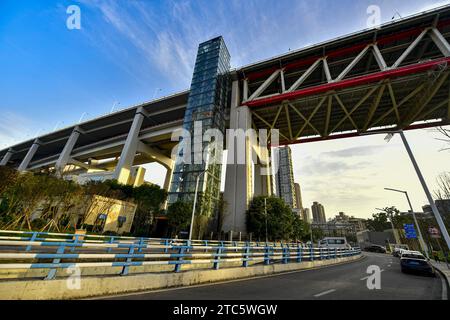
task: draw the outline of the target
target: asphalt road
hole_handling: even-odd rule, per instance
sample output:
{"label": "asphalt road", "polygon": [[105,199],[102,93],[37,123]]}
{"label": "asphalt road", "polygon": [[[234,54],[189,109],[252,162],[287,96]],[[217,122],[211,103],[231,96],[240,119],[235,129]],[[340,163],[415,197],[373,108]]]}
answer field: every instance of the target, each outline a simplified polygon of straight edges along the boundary
{"label": "asphalt road", "polygon": [[[104,299],[155,300],[287,300],[443,300],[443,283],[439,274],[436,278],[401,273],[399,259],[388,255],[369,253],[365,253],[366,258],[355,262],[317,269],[248,280],[184,288],[109,297]],[[372,265],[378,265],[381,269],[381,290],[368,290],[367,285],[367,268]]]}

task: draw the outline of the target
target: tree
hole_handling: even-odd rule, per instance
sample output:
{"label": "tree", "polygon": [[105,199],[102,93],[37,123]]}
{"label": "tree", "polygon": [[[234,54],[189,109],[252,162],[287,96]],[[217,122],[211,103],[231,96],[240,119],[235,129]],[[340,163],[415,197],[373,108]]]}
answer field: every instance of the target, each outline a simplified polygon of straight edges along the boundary
{"label": "tree", "polygon": [[435,191],[435,195],[437,199],[441,200],[450,199],[450,172],[444,172],[439,175],[437,179],[438,187],[439,189]]}
{"label": "tree", "polygon": [[[439,127],[438,129],[437,127],[437,132],[441,134],[442,138],[438,138],[437,140],[443,141],[450,144],[450,129],[447,129],[443,127]],[[446,151],[450,150],[450,146],[449,148],[445,148],[442,150],[440,151]]]}
{"label": "tree", "polygon": [[371,231],[383,232],[384,230],[393,228],[391,227],[390,221],[391,217],[395,219],[395,218],[400,219],[399,216],[399,210],[394,207],[387,207],[386,209],[385,207],[383,212],[376,213],[372,215],[373,219],[368,219],[367,222],[367,228]]}
{"label": "tree", "polygon": [[169,225],[172,229],[172,234],[177,234],[181,231],[186,229],[190,226],[192,211],[192,205],[193,204],[181,201],[177,201],[169,206],[167,210],[167,216]]}
{"label": "tree", "polygon": [[293,235],[293,239],[297,240],[308,241],[310,237],[310,225],[306,222],[301,219],[298,215],[294,214],[293,232],[292,237]]}
{"label": "tree", "polygon": [[314,242],[318,242],[320,240],[324,238],[325,234],[323,230],[319,228],[313,228],[312,231],[313,240]]}
{"label": "tree", "polygon": [[[289,206],[286,205],[282,199],[275,197],[271,197],[267,198],[262,196],[253,199],[247,212],[246,215],[247,230],[255,235],[255,237],[262,239],[266,239],[266,218],[267,220],[267,234],[270,241],[279,240],[289,240],[294,239],[298,235],[303,235],[303,226],[296,224],[296,229],[294,232],[295,219],[295,215],[292,211]],[[267,202],[267,217],[266,214],[264,198]]]}
{"label": "tree", "polygon": [[150,232],[151,228],[155,215],[159,214],[162,210],[161,211],[162,204],[166,201],[167,197],[167,192],[163,189],[156,185],[151,185],[145,184],[133,189],[132,194],[134,201],[137,205],[137,209],[135,215],[133,223],[133,234],[136,236],[148,236]]}

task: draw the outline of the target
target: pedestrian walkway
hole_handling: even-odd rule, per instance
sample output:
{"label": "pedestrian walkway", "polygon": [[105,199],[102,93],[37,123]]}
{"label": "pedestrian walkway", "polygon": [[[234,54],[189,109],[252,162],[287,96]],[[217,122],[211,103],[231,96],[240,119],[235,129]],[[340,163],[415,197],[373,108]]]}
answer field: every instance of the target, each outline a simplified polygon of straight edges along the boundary
{"label": "pedestrian walkway", "polygon": [[440,263],[433,261],[431,261],[431,264],[437,269],[444,275],[446,279],[447,285],[450,285],[450,264],[446,264],[445,262],[440,262]]}

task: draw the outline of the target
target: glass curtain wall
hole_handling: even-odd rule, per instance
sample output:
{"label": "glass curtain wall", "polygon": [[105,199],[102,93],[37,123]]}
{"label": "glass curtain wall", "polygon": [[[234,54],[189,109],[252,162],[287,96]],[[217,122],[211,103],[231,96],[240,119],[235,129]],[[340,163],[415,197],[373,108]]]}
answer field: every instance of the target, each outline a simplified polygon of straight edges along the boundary
{"label": "glass curtain wall", "polygon": [[[191,141],[191,163],[176,163],[169,195],[169,204],[179,201],[193,202],[197,177],[206,171],[199,180],[198,200],[196,214],[208,217],[212,217],[217,213],[220,196],[221,174],[221,164],[223,152],[222,148],[214,148],[214,143],[203,141],[203,134],[210,129],[218,129],[225,137],[225,119],[224,115],[228,101],[230,61],[230,56],[222,37],[218,37],[203,43],[199,45],[194,71],[183,128],[190,133]],[[186,150],[179,150],[178,157],[183,157]],[[225,141],[219,141],[222,146]],[[197,148],[193,146],[197,143]],[[198,148],[201,143],[202,148]],[[201,124],[202,130],[199,130]]]}

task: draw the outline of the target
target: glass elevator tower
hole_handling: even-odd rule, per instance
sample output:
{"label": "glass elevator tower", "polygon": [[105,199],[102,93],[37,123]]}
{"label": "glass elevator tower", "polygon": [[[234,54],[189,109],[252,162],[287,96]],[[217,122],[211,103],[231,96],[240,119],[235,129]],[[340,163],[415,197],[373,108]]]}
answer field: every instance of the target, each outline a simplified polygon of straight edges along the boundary
{"label": "glass elevator tower", "polygon": [[[208,218],[213,217],[217,212],[220,197],[221,175],[221,163],[223,152],[220,148],[211,148],[212,143],[203,141],[203,134],[209,129],[218,129],[225,138],[225,111],[228,101],[230,61],[230,56],[222,37],[218,37],[200,44],[198,50],[183,127],[190,134],[191,142],[191,163],[177,163],[174,170],[169,196],[169,204],[179,201],[193,202],[197,177],[200,175],[196,214]],[[178,150],[178,158],[183,157],[186,150]],[[197,157],[202,157],[202,153],[207,155],[199,162]],[[203,147],[199,151],[199,143]],[[200,123],[202,130],[198,130]],[[193,144],[197,144],[196,149]]]}

